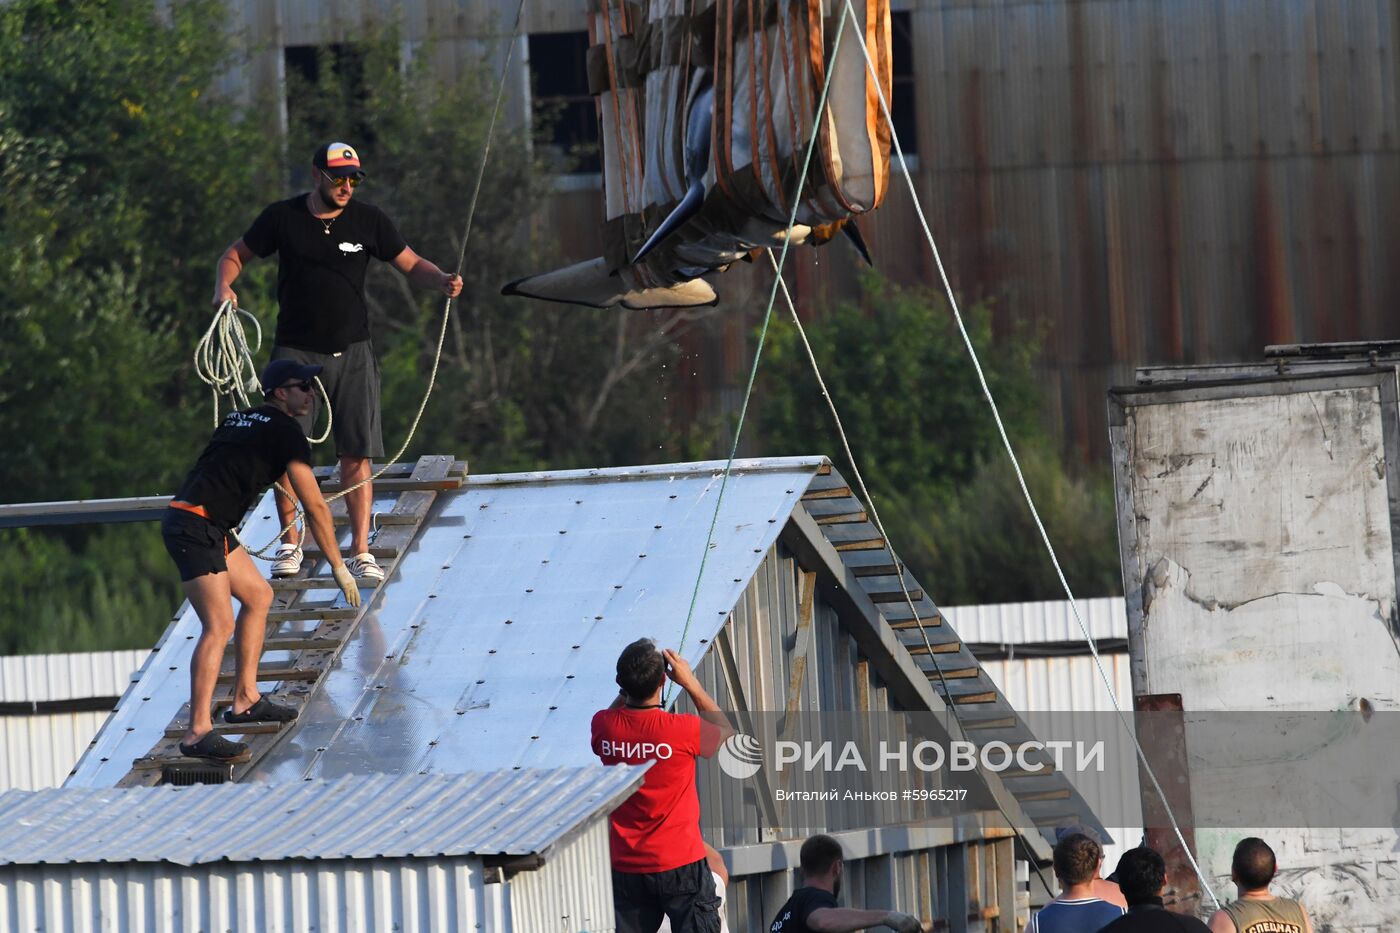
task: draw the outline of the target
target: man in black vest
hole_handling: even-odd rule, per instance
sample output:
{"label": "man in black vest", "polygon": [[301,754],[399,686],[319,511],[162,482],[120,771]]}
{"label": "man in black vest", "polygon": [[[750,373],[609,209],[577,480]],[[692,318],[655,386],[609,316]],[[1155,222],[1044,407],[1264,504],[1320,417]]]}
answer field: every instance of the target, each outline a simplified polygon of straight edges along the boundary
{"label": "man in black vest", "polygon": [[[316,149],[312,162],[312,191],[267,206],[245,233],[224,252],[217,263],[213,305],[238,299],[231,287],[247,262],[277,252],[279,313],[272,357],[323,367],[321,378],[330,402],[335,443],[343,483],[350,486],[372,475],[371,458],[384,456],[380,419],[379,370],[371,345],[364,283],[370,257],[391,263],[414,284],[454,297],[461,292],[462,280],[414,253],[382,210],[352,197],[365,176],[356,150],[344,142],[334,142]],[[346,495],[352,538],[347,565],[356,577],[377,581],[385,575],[369,551],[368,536],[372,505],[371,483]],[[302,558],[296,527],[289,527],[273,564],[274,577],[294,576],[300,568]],[[279,495],[277,503],[283,526],[291,526],[296,504]],[[317,412],[313,411],[298,419],[308,435]]]}
{"label": "man in black vest", "polygon": [[[286,476],[306,506],[308,526],[329,561],[336,582],[351,607],[360,605],[359,587],[341,560],[331,516],[311,468],[309,445],[295,417],[309,412],[319,367],[302,365],[290,360],[274,360],[262,372],[265,403],[257,408],[229,412],[180,486],[162,522],[162,541],[179,570],[185,594],[204,627],[192,655],[190,720],[179,748],[187,756],[227,761],[245,758],[246,746],[214,733],[211,715],[214,691],[228,637],[236,635],[236,678],[231,706],[223,716],[228,723],[285,722],[296,719],[296,709],[273,702],[259,693],[256,677],[273,590],[232,531],[256,499],[276,478]],[[236,621],[231,600],[241,604]]]}

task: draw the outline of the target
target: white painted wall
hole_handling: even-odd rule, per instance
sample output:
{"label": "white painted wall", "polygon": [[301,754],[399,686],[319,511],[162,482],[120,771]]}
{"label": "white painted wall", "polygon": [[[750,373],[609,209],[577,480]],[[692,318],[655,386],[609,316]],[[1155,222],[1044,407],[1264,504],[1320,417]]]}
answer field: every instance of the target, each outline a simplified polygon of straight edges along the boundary
{"label": "white painted wall", "polygon": [[[1397,599],[1393,530],[1396,407],[1394,372],[1371,376],[1282,379],[1265,386],[1162,388],[1147,395],[1125,395],[1112,434],[1134,691],[1139,694],[1181,693],[1185,710],[1347,710],[1365,698],[1377,709],[1400,709],[1400,650],[1390,631]],[[1237,840],[1255,834],[1273,844],[1283,868],[1275,891],[1306,900],[1318,929],[1353,930],[1393,929],[1400,918],[1400,867],[1395,830],[1241,828],[1237,830],[1197,830],[1198,855],[1221,899],[1234,897],[1228,863]],[[1278,764],[1273,780],[1287,769],[1284,760],[1226,772],[1240,761],[1203,759],[1191,746],[1187,735],[1192,794],[1229,792],[1269,798],[1271,765]]]}

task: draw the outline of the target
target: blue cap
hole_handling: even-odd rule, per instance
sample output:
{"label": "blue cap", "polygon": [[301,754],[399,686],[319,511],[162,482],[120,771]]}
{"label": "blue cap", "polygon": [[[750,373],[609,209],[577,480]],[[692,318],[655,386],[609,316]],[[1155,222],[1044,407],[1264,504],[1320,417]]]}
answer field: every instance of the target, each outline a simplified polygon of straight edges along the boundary
{"label": "blue cap", "polygon": [[292,359],[276,359],[268,363],[263,370],[260,379],[264,396],[268,396],[276,389],[293,380],[307,380],[320,374],[324,368],[320,365],[304,364]]}

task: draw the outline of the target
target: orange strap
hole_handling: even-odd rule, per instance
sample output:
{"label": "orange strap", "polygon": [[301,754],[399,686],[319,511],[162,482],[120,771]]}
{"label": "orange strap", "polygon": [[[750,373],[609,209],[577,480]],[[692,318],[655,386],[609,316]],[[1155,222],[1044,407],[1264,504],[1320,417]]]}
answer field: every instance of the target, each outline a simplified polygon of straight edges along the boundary
{"label": "orange strap", "polygon": [[209,515],[203,506],[193,504],[180,500],[172,500],[169,504],[171,508],[175,508],[195,514],[204,518],[208,519]]}
{"label": "orange strap", "polygon": [[[179,509],[199,516],[209,520],[211,520],[205,508],[201,505],[196,505],[180,500],[173,500],[168,504],[172,508]],[[221,535],[223,542],[224,556],[227,557],[229,553],[228,540],[227,534]]]}

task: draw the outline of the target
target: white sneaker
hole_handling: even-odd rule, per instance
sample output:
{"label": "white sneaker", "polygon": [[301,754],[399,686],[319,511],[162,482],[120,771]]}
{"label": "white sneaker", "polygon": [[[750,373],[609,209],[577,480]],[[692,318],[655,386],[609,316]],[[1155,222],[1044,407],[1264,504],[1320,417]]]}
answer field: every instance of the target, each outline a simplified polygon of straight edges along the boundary
{"label": "white sneaker", "polygon": [[384,571],[369,551],[355,556],[346,561],[346,566],[352,575],[359,579],[367,579],[381,582],[385,576]]}
{"label": "white sneaker", "polygon": [[303,552],[300,546],[284,543],[279,546],[275,552],[271,572],[273,578],[283,578],[295,576],[300,570],[303,560]]}

